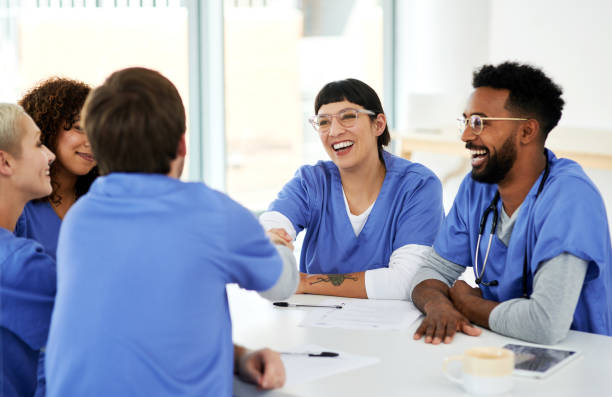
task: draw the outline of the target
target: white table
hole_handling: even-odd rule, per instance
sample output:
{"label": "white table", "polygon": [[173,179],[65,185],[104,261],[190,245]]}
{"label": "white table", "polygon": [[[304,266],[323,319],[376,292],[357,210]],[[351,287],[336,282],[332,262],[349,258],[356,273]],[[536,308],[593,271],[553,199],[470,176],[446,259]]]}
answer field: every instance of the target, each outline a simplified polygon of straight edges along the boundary
{"label": "white table", "polygon": [[[471,337],[458,333],[451,344],[433,346],[411,338],[420,320],[405,331],[361,331],[326,328],[306,328],[297,326],[309,311],[317,309],[276,308],[255,293],[242,290],[235,286],[228,286],[228,293],[233,325],[234,342],[250,348],[270,347],[276,350],[289,350],[304,344],[315,344],[355,354],[379,357],[380,363],[271,392],[261,393],[254,388],[248,388],[246,395],[284,396],[351,396],[405,396],[418,394],[425,396],[465,396],[460,388],[446,379],[441,370],[442,358],[452,355],[461,354],[465,349],[475,346],[500,346],[517,340],[499,335],[486,330],[478,337]],[[513,396],[547,395],[552,396],[612,396],[612,337],[570,331],[569,336],[558,346],[582,351],[582,356],[544,380],[515,377]],[[289,301],[293,303],[318,303],[328,297],[311,295],[295,295]]]}

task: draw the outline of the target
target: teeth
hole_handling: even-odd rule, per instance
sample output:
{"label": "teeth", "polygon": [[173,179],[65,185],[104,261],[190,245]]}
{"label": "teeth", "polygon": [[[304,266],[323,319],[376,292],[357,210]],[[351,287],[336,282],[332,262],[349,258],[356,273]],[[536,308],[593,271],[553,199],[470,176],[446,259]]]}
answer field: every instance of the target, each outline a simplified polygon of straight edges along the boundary
{"label": "teeth", "polygon": [[485,155],[487,153],[486,150],[470,150],[471,155],[474,156]]}
{"label": "teeth", "polygon": [[332,146],[334,150],[337,150],[347,147],[354,145],[352,141],[344,141],[335,144]]}

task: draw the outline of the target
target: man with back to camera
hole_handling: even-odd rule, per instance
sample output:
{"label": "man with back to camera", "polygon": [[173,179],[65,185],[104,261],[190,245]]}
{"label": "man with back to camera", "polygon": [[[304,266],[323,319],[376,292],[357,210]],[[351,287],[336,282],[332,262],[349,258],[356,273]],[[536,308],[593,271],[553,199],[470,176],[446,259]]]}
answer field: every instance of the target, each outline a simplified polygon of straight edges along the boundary
{"label": "man with back to camera", "polygon": [[[476,337],[482,331],[469,323],[471,322],[505,335],[537,343],[554,344],[564,339],[570,329],[612,336],[612,285],[610,236],[605,207],[599,191],[577,163],[557,157],[544,146],[547,135],[558,124],[564,103],[561,88],[540,70],[528,65],[506,62],[496,66],[485,65],[473,74],[473,92],[459,121],[462,138],[471,154],[472,171],[462,182],[453,205],[436,238],[431,256],[415,276],[411,294],[413,302],[426,316],[414,334],[415,340],[425,336],[425,343],[450,343],[457,330]],[[469,266],[473,266],[478,288],[473,288],[457,278]]]}
{"label": "man with back to camera", "polygon": [[102,85],[91,92],[84,106],[82,118],[101,176],[67,214],[61,229],[58,246],[58,290],[50,329],[46,360],[47,392],[49,396],[131,396],[176,395],[231,396],[233,372],[265,389],[282,386],[285,377],[283,365],[278,354],[268,349],[251,352],[232,344],[230,318],[225,284],[237,283],[243,288],[261,291],[268,299],[283,299],[294,293],[298,280],[297,267],[292,253],[285,247],[274,248],[252,214],[225,195],[199,183],[186,183],[179,180],[186,155],[184,107],[176,87],[158,72],[142,68],[130,68],[113,73]]}

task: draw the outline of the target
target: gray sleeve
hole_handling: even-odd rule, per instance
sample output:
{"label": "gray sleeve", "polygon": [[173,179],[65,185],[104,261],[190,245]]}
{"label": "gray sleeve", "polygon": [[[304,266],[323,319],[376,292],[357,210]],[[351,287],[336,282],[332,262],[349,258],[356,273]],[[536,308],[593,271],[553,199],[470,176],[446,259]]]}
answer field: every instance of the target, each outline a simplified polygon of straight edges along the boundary
{"label": "gray sleeve", "polygon": [[531,342],[542,344],[556,344],[566,337],[570,327],[588,267],[588,262],[570,254],[564,253],[541,264],[534,277],[533,292],[530,299],[518,298],[503,302],[494,308],[489,317],[489,327],[495,332]]}
{"label": "gray sleeve", "polygon": [[425,261],[414,276],[409,296],[412,297],[412,292],[417,285],[423,281],[430,279],[438,280],[446,284],[450,287],[459,276],[465,271],[464,267],[456,264],[443,258],[432,249]]}
{"label": "gray sleeve", "polygon": [[271,301],[282,300],[286,299],[295,293],[299,282],[299,274],[294,254],[289,248],[281,245],[275,245],[276,248],[283,262],[283,268],[280,276],[276,283],[272,287],[265,291],[259,292],[259,295]]}

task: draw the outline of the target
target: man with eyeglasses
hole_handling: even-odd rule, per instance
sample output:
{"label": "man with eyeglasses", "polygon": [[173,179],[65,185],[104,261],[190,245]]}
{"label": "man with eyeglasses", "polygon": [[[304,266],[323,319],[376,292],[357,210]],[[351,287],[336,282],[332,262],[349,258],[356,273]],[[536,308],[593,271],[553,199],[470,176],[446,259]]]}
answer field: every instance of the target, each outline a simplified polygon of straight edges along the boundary
{"label": "man with eyeglasses", "polygon": [[[415,340],[424,337],[426,343],[450,343],[457,330],[476,337],[482,332],[473,323],[505,335],[537,343],[554,344],[565,338],[570,329],[612,336],[612,280],[610,235],[604,203],[596,187],[576,162],[558,157],[544,146],[547,135],[558,124],[564,103],[561,88],[540,70],[528,65],[506,62],[497,66],[485,65],[475,72],[473,78],[474,90],[459,121],[461,136],[471,154],[472,171],[462,182],[453,205],[436,238],[433,252],[413,279],[411,294],[414,303],[426,316],[414,335]],[[473,288],[458,278],[468,266],[472,266],[478,287]]]}

